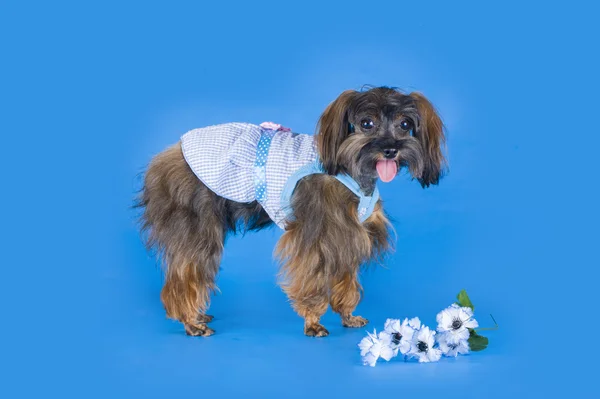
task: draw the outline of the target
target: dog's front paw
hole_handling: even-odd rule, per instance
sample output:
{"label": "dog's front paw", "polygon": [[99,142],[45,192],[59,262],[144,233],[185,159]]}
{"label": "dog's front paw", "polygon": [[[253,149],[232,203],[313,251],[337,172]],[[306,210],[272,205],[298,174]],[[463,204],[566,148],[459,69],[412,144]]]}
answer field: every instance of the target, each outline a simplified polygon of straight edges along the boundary
{"label": "dog's front paw", "polygon": [[344,327],[357,328],[362,327],[368,324],[368,320],[360,316],[356,316],[350,315],[352,316],[347,317],[342,320],[342,324]]}
{"label": "dog's front paw", "polygon": [[322,325],[317,323],[305,327],[304,331],[305,335],[313,337],[324,337],[329,335],[329,334],[328,330]]}
{"label": "dog's front paw", "polygon": [[184,325],[186,333],[186,334],[190,336],[203,336],[205,337],[213,335],[216,332],[205,324],[186,324]]}

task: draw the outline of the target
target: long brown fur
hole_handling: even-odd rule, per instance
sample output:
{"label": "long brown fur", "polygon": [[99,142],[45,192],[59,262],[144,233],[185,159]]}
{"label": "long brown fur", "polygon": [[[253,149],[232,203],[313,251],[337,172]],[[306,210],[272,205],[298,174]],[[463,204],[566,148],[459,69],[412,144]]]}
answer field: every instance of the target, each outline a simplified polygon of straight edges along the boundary
{"label": "long brown fur", "polygon": [[441,172],[446,169],[447,163],[443,153],[445,145],[444,125],[433,105],[422,93],[414,92],[409,96],[415,99],[422,123],[422,132],[421,139],[428,156],[424,158],[428,163],[423,174],[421,175],[420,180],[432,184],[436,184],[439,180]]}
{"label": "long brown fur", "polygon": [[[395,162],[401,167],[406,167],[423,187],[438,183],[446,163],[441,148],[444,143],[443,124],[430,102],[418,92],[405,95],[391,88],[377,88],[364,92],[346,91],[327,107],[319,121],[316,142],[320,159],[327,173],[307,176],[298,183],[291,200],[292,215],[276,248],[276,255],[281,263],[280,284],[298,314],[304,318],[305,335],[320,337],[329,333],[319,321],[329,305],[340,316],[345,327],[362,327],[369,321],[353,313],[362,296],[359,274],[361,266],[378,262],[392,246],[389,234],[391,226],[379,201],[370,217],[362,223],[357,216],[358,197],[331,175],[346,173],[352,176],[365,194],[372,195],[377,177],[374,164],[383,157],[382,151],[391,146],[398,152]],[[184,159],[181,144],[177,143],[155,157],[148,167],[137,206],[143,210],[141,221],[148,248],[156,251],[164,263],[166,280],[160,295],[168,317],[181,321],[188,335],[207,336],[215,333],[207,324],[213,317],[207,314],[211,293],[218,289],[215,282],[226,237],[239,231],[259,230],[274,224],[258,202],[238,203],[222,198],[209,189],[197,178]],[[415,132],[398,129],[398,122],[403,118],[412,121]],[[367,117],[373,120],[376,129],[366,132],[359,124]],[[356,127],[356,131],[349,131],[351,124]]]}
{"label": "long brown fur", "polygon": [[361,265],[376,258],[389,249],[388,234],[389,224],[379,203],[370,218],[362,225],[359,220],[357,212],[358,200],[352,192],[332,177],[327,175],[314,175],[306,178],[298,184],[292,202],[295,220],[289,222],[286,231],[277,245],[276,252],[283,265],[280,275],[282,279],[281,286],[292,302],[292,306],[305,320],[304,332],[308,336],[323,336],[329,333],[319,322],[329,303],[333,310],[341,315],[343,325],[351,327],[358,327],[367,324],[367,319],[351,315],[360,300],[362,289],[358,281],[358,273]]}
{"label": "long brown fur", "polygon": [[316,139],[319,152],[324,169],[331,175],[335,175],[340,172],[340,165],[338,161],[338,152],[339,148],[347,136],[348,113],[350,105],[354,98],[357,92],[353,90],[346,90],[334,101],[327,107],[321,116],[318,123],[318,129],[319,133]]}
{"label": "long brown fur", "polygon": [[156,250],[161,257],[165,267],[166,281],[160,295],[168,317],[181,321],[189,335],[211,335],[215,332],[206,325],[213,317],[205,314],[209,304],[210,294],[217,289],[215,279],[219,268],[226,232],[235,232],[238,227],[237,223],[241,221],[246,230],[258,230],[271,224],[270,219],[258,203],[240,204],[219,197],[198,180],[184,159],[180,144],[178,143],[155,157],[150,164],[146,173],[142,193],[137,205],[143,209],[142,220],[142,230],[147,232],[147,248]]}

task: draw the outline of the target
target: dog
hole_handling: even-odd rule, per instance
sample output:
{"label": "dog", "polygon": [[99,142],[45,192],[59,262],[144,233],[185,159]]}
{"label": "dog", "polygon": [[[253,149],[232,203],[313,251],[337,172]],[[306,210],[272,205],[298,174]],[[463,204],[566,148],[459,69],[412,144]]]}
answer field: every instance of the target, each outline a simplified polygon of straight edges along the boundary
{"label": "dog", "polygon": [[377,181],[390,182],[404,167],[423,188],[438,184],[446,169],[445,148],[445,127],[437,111],[427,98],[418,92],[406,93],[391,87],[374,87],[360,91],[346,90],[328,105],[320,117],[315,136],[295,133],[274,123],[253,124],[225,124],[189,131],[176,143],[154,157],[145,172],[144,181],[136,206],[142,209],[140,224],[148,249],[155,251],[165,264],[165,282],[161,292],[161,299],[168,317],[180,321],[189,336],[210,336],[215,332],[207,325],[214,317],[207,314],[211,295],[217,288],[215,282],[227,234],[259,230],[276,224],[284,230],[274,253],[281,264],[279,284],[289,298],[293,308],[304,320],[304,335],[322,338],[330,333],[319,321],[329,306],[340,316],[344,327],[363,327],[369,320],[353,314],[363,292],[358,276],[363,265],[381,261],[383,255],[393,248],[390,236],[392,230],[377,189]]}

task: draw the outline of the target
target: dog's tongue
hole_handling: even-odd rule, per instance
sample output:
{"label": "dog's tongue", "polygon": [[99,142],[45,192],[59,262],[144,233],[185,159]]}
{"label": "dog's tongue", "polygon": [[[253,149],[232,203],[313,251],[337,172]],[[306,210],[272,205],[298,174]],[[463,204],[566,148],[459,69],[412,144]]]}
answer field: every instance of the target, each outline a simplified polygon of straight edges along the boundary
{"label": "dog's tongue", "polygon": [[397,173],[397,166],[395,161],[391,160],[379,160],[376,165],[376,169],[381,180],[386,183],[392,181],[395,177]]}

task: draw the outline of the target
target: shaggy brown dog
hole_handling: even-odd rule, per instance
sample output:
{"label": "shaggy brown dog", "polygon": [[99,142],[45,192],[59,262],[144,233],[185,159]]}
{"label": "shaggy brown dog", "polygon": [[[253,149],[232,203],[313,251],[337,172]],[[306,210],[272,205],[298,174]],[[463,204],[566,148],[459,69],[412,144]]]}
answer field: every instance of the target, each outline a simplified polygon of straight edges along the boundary
{"label": "shaggy brown dog", "polygon": [[[438,183],[445,165],[442,149],[444,142],[444,127],[432,104],[419,93],[404,94],[392,88],[379,87],[364,91],[345,91],[322,113],[315,138],[319,156],[326,173],[309,175],[298,182],[291,200],[293,215],[276,247],[277,255],[282,264],[281,285],[296,312],[304,318],[304,334],[318,337],[327,336],[328,332],[319,321],[329,305],[340,315],[345,327],[362,327],[369,321],[352,313],[361,299],[362,289],[358,277],[361,265],[377,260],[390,247],[389,234],[390,225],[379,201],[370,217],[361,224],[357,213],[358,197],[332,176],[345,172],[356,181],[366,196],[374,191],[377,177],[389,182],[403,166],[425,187]],[[258,230],[274,223],[258,202],[238,203],[218,196],[199,180],[183,157],[181,143],[177,143],[153,159],[148,168],[138,205],[143,209],[141,229],[147,233],[147,246],[158,251],[166,266],[166,281],[160,295],[168,317],[182,321],[188,335],[209,336],[215,332],[206,325],[213,317],[206,314],[218,271],[226,235],[241,230]]]}

